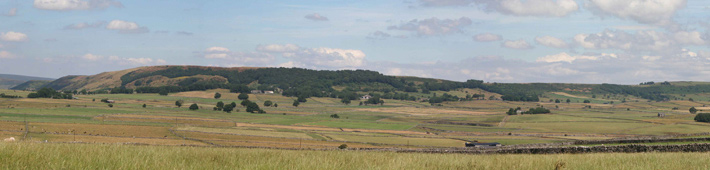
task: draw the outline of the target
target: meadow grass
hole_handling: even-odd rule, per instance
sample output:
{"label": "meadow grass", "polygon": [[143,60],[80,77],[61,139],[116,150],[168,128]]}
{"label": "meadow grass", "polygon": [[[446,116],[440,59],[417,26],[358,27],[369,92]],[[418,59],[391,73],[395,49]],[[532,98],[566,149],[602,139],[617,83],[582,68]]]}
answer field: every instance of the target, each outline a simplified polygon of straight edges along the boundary
{"label": "meadow grass", "polygon": [[606,153],[584,154],[526,155],[480,155],[403,153],[385,152],[348,151],[333,150],[329,151],[308,151],[261,149],[158,146],[142,146],[111,144],[52,144],[30,143],[0,143],[0,168],[5,169],[554,169],[558,167],[566,169],[709,169],[707,162],[710,161],[710,153]]}

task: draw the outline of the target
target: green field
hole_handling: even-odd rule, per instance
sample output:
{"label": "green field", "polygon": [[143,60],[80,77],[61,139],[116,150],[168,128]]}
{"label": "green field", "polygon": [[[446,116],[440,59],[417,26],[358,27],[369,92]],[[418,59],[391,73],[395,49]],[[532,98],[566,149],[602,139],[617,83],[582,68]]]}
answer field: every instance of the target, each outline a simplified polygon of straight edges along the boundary
{"label": "green field", "polygon": [[536,155],[481,155],[404,153],[353,151],[308,151],[195,147],[153,146],[145,146],[94,144],[50,144],[28,143],[0,143],[0,168],[5,169],[557,169],[637,169],[641,170],[652,169],[706,169],[710,157],[710,153],[646,153],[576,154]]}

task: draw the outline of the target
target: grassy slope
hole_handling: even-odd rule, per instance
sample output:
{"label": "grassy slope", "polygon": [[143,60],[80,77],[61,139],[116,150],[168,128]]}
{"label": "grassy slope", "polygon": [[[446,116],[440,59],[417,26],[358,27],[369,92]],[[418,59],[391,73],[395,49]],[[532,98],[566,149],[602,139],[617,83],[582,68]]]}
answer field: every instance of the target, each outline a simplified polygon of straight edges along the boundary
{"label": "grassy slope", "polygon": [[553,169],[557,166],[561,166],[565,169],[707,169],[707,163],[710,159],[710,153],[640,153],[626,154],[622,153],[602,154],[567,154],[545,155],[473,155],[451,154],[432,154],[354,151],[304,151],[253,149],[186,147],[148,146],[85,144],[48,144],[26,143],[0,143],[0,169],[7,169]]}

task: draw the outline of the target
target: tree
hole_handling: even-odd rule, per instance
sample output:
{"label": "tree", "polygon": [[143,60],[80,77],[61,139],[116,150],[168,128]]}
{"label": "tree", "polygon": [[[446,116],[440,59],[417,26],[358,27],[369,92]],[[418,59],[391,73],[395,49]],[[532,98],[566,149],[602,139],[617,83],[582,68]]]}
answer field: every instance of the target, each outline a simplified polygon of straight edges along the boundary
{"label": "tree", "polygon": [[148,106],[145,104],[143,104],[142,107],[145,108]]}
{"label": "tree", "polygon": [[162,96],[167,96],[168,95],[168,91],[166,89],[162,89],[157,93]]}
{"label": "tree", "polygon": [[199,108],[199,107],[196,103],[192,103],[194,104],[190,105],[189,110],[198,110]]}
{"label": "tree", "polygon": [[555,103],[560,103],[561,101],[559,99],[555,99]]}
{"label": "tree", "polygon": [[698,122],[710,122],[710,113],[700,113],[695,116],[694,120]]}
{"label": "tree", "polygon": [[220,102],[217,102],[216,107],[217,109],[215,110],[222,110],[224,107],[225,106],[223,102],[222,101],[218,101]]}
{"label": "tree", "polygon": [[247,100],[249,98],[248,94],[244,93],[240,93],[238,96],[238,99],[241,100]]}
{"label": "tree", "polygon": [[272,101],[268,100],[266,100],[263,105],[266,107],[268,107],[272,105],[274,103]]}
{"label": "tree", "polygon": [[274,107],[278,107],[278,103],[274,103]]}
{"label": "tree", "polygon": [[175,103],[176,106],[180,108],[183,104],[183,101],[181,100],[177,100]]}
{"label": "tree", "polygon": [[231,108],[236,108],[237,106],[236,102],[232,102],[230,105],[233,107]]}
{"label": "tree", "polygon": [[225,105],[222,109],[224,112],[231,113],[232,109],[233,111],[234,106],[230,104],[229,105]]}
{"label": "tree", "polygon": [[335,114],[330,115],[331,118],[336,118],[336,119],[340,118],[339,115]]}
{"label": "tree", "polygon": [[337,147],[340,149],[347,149],[348,145],[347,147],[347,144],[341,144],[341,145]]}
{"label": "tree", "polygon": [[591,101],[589,100],[584,100],[583,103],[591,103]]}
{"label": "tree", "polygon": [[304,102],[303,103],[307,102],[307,99],[305,97],[301,96],[300,96],[296,99],[300,102]]}
{"label": "tree", "polygon": [[343,103],[347,105],[348,105],[352,102],[351,101],[349,98],[345,97],[340,101]]}
{"label": "tree", "polygon": [[566,103],[570,103],[571,101],[572,100],[568,99],[567,98]]}
{"label": "tree", "polygon": [[249,102],[246,106],[246,111],[252,113],[258,112],[261,111],[261,110],[257,104],[253,102]]}
{"label": "tree", "polygon": [[252,102],[248,100],[244,100],[239,104],[244,107],[246,107],[249,103],[253,103]]}
{"label": "tree", "polygon": [[114,105],[112,104],[108,104],[108,106],[112,108]]}
{"label": "tree", "polygon": [[215,93],[214,98],[217,99],[221,98],[221,94],[219,93]]}
{"label": "tree", "polygon": [[694,107],[691,107],[689,110],[690,113],[692,114],[696,114],[698,110]]}
{"label": "tree", "polygon": [[297,100],[294,100],[293,105],[294,107],[298,107],[300,104],[301,103]]}

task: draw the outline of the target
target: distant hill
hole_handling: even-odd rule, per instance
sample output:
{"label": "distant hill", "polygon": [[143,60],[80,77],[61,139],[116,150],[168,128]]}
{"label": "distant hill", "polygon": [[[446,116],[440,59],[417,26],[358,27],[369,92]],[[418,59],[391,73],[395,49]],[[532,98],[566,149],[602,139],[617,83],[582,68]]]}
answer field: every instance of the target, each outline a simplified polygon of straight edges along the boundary
{"label": "distant hill", "polygon": [[8,89],[15,86],[19,85],[28,81],[35,80],[42,80],[46,81],[55,80],[50,78],[36,77],[19,75],[5,74],[0,74],[0,89]]}
{"label": "distant hill", "polygon": [[[463,82],[428,78],[387,76],[375,71],[361,70],[314,70],[298,68],[213,67],[199,66],[148,66],[118,71],[108,72],[87,76],[66,76],[53,81],[42,86],[60,90],[73,90],[100,93],[151,93],[192,91],[221,88],[240,93],[250,92],[252,90],[276,91],[285,96],[304,97],[327,97],[356,99],[363,94],[370,94],[387,99],[414,100],[422,100],[426,98],[432,103],[437,103],[445,101],[459,101],[464,100],[446,93],[455,90],[464,88],[477,89],[501,95],[494,97],[509,101],[540,101],[540,97],[549,92],[572,92],[605,96],[616,95],[631,96],[658,101],[666,101],[679,95],[701,93],[710,93],[710,84],[699,82],[671,82],[653,83],[647,82],[642,85],[588,84],[548,83],[485,83],[480,80],[470,80]],[[34,87],[41,86],[41,82],[34,82]]]}
{"label": "distant hill", "polygon": [[46,80],[31,80],[29,81],[28,81],[18,85],[11,88],[9,89],[14,90],[34,90],[39,89],[50,83],[52,81]]}

